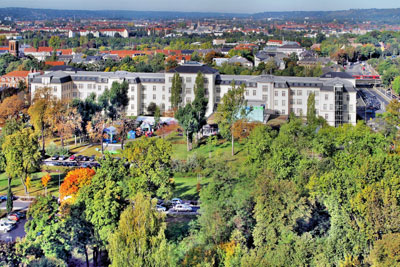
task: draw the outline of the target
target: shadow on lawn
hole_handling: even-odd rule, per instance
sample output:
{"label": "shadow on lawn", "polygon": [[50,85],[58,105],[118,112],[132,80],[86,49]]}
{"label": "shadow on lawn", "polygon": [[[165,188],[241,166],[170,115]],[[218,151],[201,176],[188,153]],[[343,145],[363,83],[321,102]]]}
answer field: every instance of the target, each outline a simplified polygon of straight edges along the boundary
{"label": "shadow on lawn", "polygon": [[197,192],[195,194],[191,194],[187,193],[189,191],[196,188],[196,186],[184,186],[183,187],[184,183],[177,183],[175,184],[174,197],[178,197],[182,199],[189,200],[194,200],[199,198],[199,196]]}

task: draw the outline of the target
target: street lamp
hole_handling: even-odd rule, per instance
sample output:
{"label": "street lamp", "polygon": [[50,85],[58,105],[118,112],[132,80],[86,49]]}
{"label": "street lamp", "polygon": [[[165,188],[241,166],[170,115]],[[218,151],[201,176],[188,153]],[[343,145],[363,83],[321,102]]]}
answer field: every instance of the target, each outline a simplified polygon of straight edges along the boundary
{"label": "street lamp", "polygon": [[58,172],[58,177],[59,179],[58,178],[59,182],[59,198],[60,196],[60,171],[58,170],[55,171]]}

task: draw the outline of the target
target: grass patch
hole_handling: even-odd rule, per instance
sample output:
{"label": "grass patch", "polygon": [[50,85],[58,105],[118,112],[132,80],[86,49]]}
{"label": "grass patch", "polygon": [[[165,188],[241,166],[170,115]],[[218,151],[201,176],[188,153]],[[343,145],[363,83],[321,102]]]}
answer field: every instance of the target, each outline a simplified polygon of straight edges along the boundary
{"label": "grass patch", "polygon": [[[30,196],[36,196],[44,193],[44,189],[41,183],[41,177],[47,173],[45,172],[38,172],[31,175],[31,187],[29,191]],[[48,184],[47,192],[52,194],[58,196],[59,175],[55,172],[49,172],[51,176],[51,180]],[[11,184],[12,191],[14,195],[21,196],[26,196],[25,192],[20,178],[16,179],[12,179]],[[0,173],[0,195],[6,195],[8,187],[8,181],[7,177],[5,173]],[[60,173],[60,183],[62,183],[65,176],[65,173],[59,167]]]}
{"label": "grass patch", "polygon": [[175,187],[173,191],[173,197],[178,197],[185,200],[195,200],[199,199],[199,192],[197,192],[197,184],[199,181],[200,185],[200,188],[208,183],[208,179],[204,177],[198,177],[196,173],[190,173],[184,174],[180,173],[176,173],[174,177],[175,185]]}

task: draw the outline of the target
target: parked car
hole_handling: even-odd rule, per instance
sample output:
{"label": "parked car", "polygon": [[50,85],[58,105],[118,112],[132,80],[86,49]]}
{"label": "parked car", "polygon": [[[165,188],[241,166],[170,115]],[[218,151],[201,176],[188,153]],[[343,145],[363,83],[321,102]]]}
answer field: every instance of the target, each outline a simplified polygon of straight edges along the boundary
{"label": "parked car", "polygon": [[22,212],[20,212],[16,211],[18,212],[13,212],[10,214],[9,214],[8,218],[12,220],[19,221],[21,219],[25,218],[26,216],[26,214]]}
{"label": "parked car", "polygon": [[[0,196],[0,202],[5,201],[7,201],[7,195],[4,195]],[[13,196],[13,200],[16,200],[16,198],[17,197]]]}
{"label": "parked car", "polygon": [[69,158],[69,160],[73,161],[76,160],[76,156],[75,155],[71,155]]}
{"label": "parked car", "polygon": [[9,215],[6,217],[10,220],[18,222],[21,218],[16,214],[13,213]]}
{"label": "parked car", "polygon": [[59,156],[57,155],[55,155],[50,158],[53,160],[58,160],[59,158]]}
{"label": "parked car", "polygon": [[181,199],[179,198],[173,198],[171,201],[171,203],[175,205],[178,204],[182,204],[183,203]]}
{"label": "parked car", "polygon": [[156,205],[156,210],[160,212],[166,212],[167,209],[165,209],[167,208],[161,205]]}
{"label": "parked car", "polygon": [[80,166],[83,168],[87,168],[90,167],[88,163],[84,163]]}
{"label": "parked car", "polygon": [[77,161],[82,161],[83,156],[82,155],[78,155],[76,158]]}
{"label": "parked car", "polygon": [[0,222],[3,222],[9,224],[14,225],[18,222],[13,220],[12,220],[8,218],[2,218],[1,220],[0,218]]}
{"label": "parked car", "polygon": [[5,233],[11,231],[13,227],[13,225],[11,224],[9,224],[5,222],[0,222],[0,231]]}
{"label": "parked car", "polygon": [[186,204],[178,204],[174,206],[174,210],[178,212],[188,212],[192,211],[192,207]]}
{"label": "parked car", "polygon": [[69,157],[65,155],[61,155],[59,158],[59,160],[62,160],[63,161],[67,159]]}
{"label": "parked car", "polygon": [[89,159],[89,161],[93,162],[94,160],[95,162],[95,155],[92,155]]}

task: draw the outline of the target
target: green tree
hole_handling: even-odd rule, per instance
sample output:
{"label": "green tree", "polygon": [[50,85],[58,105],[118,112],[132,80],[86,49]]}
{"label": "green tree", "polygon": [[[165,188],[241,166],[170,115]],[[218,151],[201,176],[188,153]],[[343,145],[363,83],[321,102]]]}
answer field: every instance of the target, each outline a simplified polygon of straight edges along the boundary
{"label": "green tree", "polygon": [[400,233],[391,233],[383,236],[382,239],[376,241],[372,250],[369,256],[369,261],[373,267],[383,267],[398,266],[400,263],[400,255],[399,251],[400,243]]}
{"label": "green tree", "polygon": [[21,178],[21,183],[24,187],[26,195],[27,193],[26,180],[29,174],[37,170],[38,169],[41,156],[39,151],[39,147],[37,135],[30,128],[25,128],[13,134],[6,137],[5,141],[2,146],[3,151],[7,162],[6,171],[7,175],[12,178]]}
{"label": "green tree", "polygon": [[36,90],[33,99],[33,104],[29,107],[28,112],[30,119],[31,124],[34,126],[35,130],[39,133],[42,138],[42,153],[45,153],[45,131],[49,126],[51,120],[51,116],[53,115],[51,111],[51,107],[54,103],[55,99],[52,95],[51,88],[46,87],[42,88]]}
{"label": "green tree", "polygon": [[392,82],[391,86],[392,84],[392,87],[393,91],[397,94],[400,94],[400,76],[397,76]]}
{"label": "green tree", "polygon": [[101,111],[101,106],[96,101],[96,94],[92,92],[85,100],[77,99],[73,99],[71,104],[77,111],[80,115],[82,119],[82,128],[84,133],[86,133],[86,127],[88,123],[92,120],[96,113]]}
{"label": "green tree", "polygon": [[179,74],[177,73],[175,73],[172,80],[171,95],[171,103],[172,107],[176,109],[177,108],[179,107],[182,101],[182,95],[181,97],[182,91],[182,80]]}
{"label": "green tree", "polygon": [[127,144],[123,152],[123,156],[130,162],[130,172],[132,177],[129,181],[129,187],[131,191],[131,196],[133,196],[140,192],[154,196],[165,198],[171,197],[173,182],[172,183],[171,155],[172,147],[171,143],[161,138],[144,138],[137,141],[133,142]]}
{"label": "green tree", "polygon": [[232,88],[224,95],[222,99],[222,103],[218,105],[216,117],[216,121],[220,129],[222,136],[226,138],[230,138],[232,143],[232,157],[234,154],[234,140],[232,128],[233,124],[238,120],[244,118],[246,115],[246,108],[247,102],[244,97],[245,87],[244,83],[240,87],[236,87],[235,82],[232,82]]}
{"label": "green tree", "polygon": [[123,161],[114,159],[107,154],[104,159],[100,161],[101,167],[96,170],[96,174],[93,176],[90,184],[81,188],[76,201],[76,205],[85,205],[84,214],[85,218],[93,227],[93,244],[94,262],[97,263],[99,252],[107,246],[109,236],[112,232],[117,227],[121,212],[125,209],[128,204],[126,200],[128,193],[128,189],[124,185],[124,181],[129,175]]}
{"label": "green tree", "polygon": [[111,262],[111,266],[173,266],[177,264],[172,261],[173,257],[164,233],[166,227],[163,214],[156,211],[156,200],[151,201],[149,197],[139,193],[134,199],[134,207],[130,206],[121,214],[121,218],[118,227],[110,237],[108,247],[109,255]]}
{"label": "green tree", "polygon": [[7,195],[6,209],[8,214],[10,214],[13,210],[13,195],[11,190],[11,186],[8,186]]}
{"label": "green tree", "polygon": [[119,83],[114,81],[110,90],[105,90],[103,94],[99,98],[99,103],[104,110],[106,111],[106,115],[112,120],[116,120],[119,115],[123,112],[129,103],[128,91],[129,87],[129,83],[126,81]]}
{"label": "green tree", "polygon": [[199,132],[206,123],[206,119],[205,115],[207,110],[208,103],[208,99],[205,96],[206,90],[204,84],[204,75],[200,72],[199,71],[196,77],[194,88],[195,98],[192,104],[195,112],[196,112],[196,119],[198,123],[198,126],[196,132]]}
{"label": "green tree", "polygon": [[157,104],[154,114],[154,125],[157,129],[159,127],[161,116],[161,111],[158,105]]}
{"label": "green tree", "polygon": [[64,223],[57,215],[59,211],[59,206],[56,199],[49,195],[45,197],[43,196],[38,197],[32,204],[28,210],[27,217],[29,219],[25,225],[26,236],[20,245],[23,256],[30,258],[33,256],[35,258],[39,258],[43,256],[57,258],[66,261],[71,257],[71,252],[72,248],[70,246],[65,232]]}
{"label": "green tree", "polygon": [[315,95],[316,94],[312,93],[308,96],[307,105],[307,123],[311,125],[314,125],[316,122],[317,117],[316,113],[315,104]]}
{"label": "green tree", "polygon": [[51,36],[51,37],[49,41],[49,45],[54,49],[58,49],[60,47],[61,41],[59,36]]}
{"label": "green tree", "polygon": [[151,115],[153,116],[155,113],[157,106],[154,102],[150,102],[148,107],[147,108],[147,112]]}
{"label": "green tree", "polygon": [[199,127],[199,123],[197,120],[197,115],[196,111],[194,107],[191,103],[187,103],[184,107],[180,107],[177,111],[175,115],[175,117],[183,128],[186,134],[187,144],[187,151],[190,151],[192,147],[193,134],[196,132]]}

